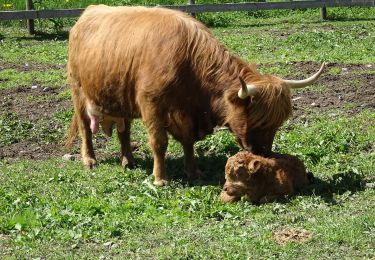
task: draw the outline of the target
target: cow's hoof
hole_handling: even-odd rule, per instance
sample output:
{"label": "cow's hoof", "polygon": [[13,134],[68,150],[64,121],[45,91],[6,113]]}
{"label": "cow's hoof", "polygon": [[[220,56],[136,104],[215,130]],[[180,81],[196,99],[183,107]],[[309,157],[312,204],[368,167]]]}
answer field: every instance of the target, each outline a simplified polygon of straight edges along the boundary
{"label": "cow's hoof", "polygon": [[132,159],[128,159],[125,157],[123,157],[122,160],[121,164],[124,169],[126,168],[131,169],[135,168],[135,163],[133,157]]}
{"label": "cow's hoof", "polygon": [[86,169],[90,170],[94,168],[95,167],[97,162],[96,161],[95,159],[91,158],[86,158],[88,159],[84,159],[83,162],[84,165]]}
{"label": "cow's hoof", "polygon": [[166,186],[170,183],[166,180],[155,180],[154,183],[155,186],[160,187]]}

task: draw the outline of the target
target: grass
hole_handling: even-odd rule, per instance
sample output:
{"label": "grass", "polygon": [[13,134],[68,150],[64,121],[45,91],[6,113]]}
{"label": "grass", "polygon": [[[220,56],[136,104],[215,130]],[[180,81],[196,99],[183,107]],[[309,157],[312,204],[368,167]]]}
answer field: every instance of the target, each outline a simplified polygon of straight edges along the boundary
{"label": "grass", "polygon": [[0,48],[0,55],[3,62],[15,63],[19,64],[21,60],[22,62],[21,64],[29,63],[33,63],[45,65],[56,64],[66,64],[67,58],[66,54],[67,42],[66,40],[43,40],[43,38],[35,38],[27,36],[24,34],[20,36],[18,33],[19,29],[3,27],[4,31],[7,33],[10,31],[15,33],[15,37],[7,38],[3,39]]}
{"label": "grass", "polygon": [[[0,248],[11,250],[6,255],[36,257],[42,255],[49,257],[90,257],[102,254],[107,257],[116,256],[170,258],[223,258],[271,257],[276,254],[280,257],[297,257],[302,251],[317,257],[372,257],[375,253],[373,248],[375,223],[374,215],[375,191],[365,186],[375,181],[373,170],[375,165],[374,154],[366,151],[366,147],[374,144],[375,128],[367,122],[374,120],[374,113],[366,112],[355,117],[353,123],[357,128],[350,127],[348,122],[352,120],[343,116],[337,121],[325,116],[310,119],[317,123],[307,127],[299,123],[288,131],[280,131],[275,143],[278,150],[299,155],[317,179],[299,195],[286,201],[259,206],[253,206],[245,202],[225,206],[217,200],[227,149],[216,151],[199,160],[204,171],[215,180],[211,185],[188,185],[181,176],[181,149],[169,149],[172,158],[167,161],[169,171],[173,170],[174,179],[169,187],[158,189],[151,184],[151,165],[147,158],[136,156],[137,163],[142,166],[137,169],[123,171],[117,162],[103,162],[94,170],[90,172],[83,170],[80,162],[66,162],[56,159],[41,161],[20,161],[16,163],[2,162],[0,180],[3,184],[0,189],[1,214],[0,219],[0,232],[9,235],[14,239],[0,242]],[[302,228],[314,234],[312,240],[306,244],[277,245],[272,236],[273,231],[286,228]],[[228,143],[228,148],[235,149],[231,134],[221,131],[223,143]],[[42,244],[55,245],[50,249]],[[5,245],[10,242],[11,247]]]}
{"label": "grass", "polygon": [[[307,25],[302,24],[290,26],[290,25],[280,28],[278,32],[274,31],[271,26],[267,28],[248,28],[238,29],[239,34],[244,34],[240,39],[234,34],[223,34],[222,31],[216,30],[215,31],[225,44],[232,47],[231,48],[241,56],[253,61],[267,63],[272,63],[276,61],[288,62],[297,60],[300,61],[310,61],[312,56],[318,62],[324,61],[331,62],[371,63],[375,55],[374,48],[369,47],[375,45],[375,31],[374,22],[365,22],[354,25],[349,29],[345,29],[347,22],[341,23],[332,23],[332,27],[327,24],[323,25],[319,24],[309,25],[308,30],[304,28]],[[365,31],[369,34],[362,39],[357,36]],[[276,33],[279,33],[277,42],[274,41]]]}
{"label": "grass", "polygon": [[[307,167],[315,176],[315,181],[294,197],[256,207],[244,201],[229,205],[220,203],[218,198],[223,182],[224,167],[227,157],[237,152],[239,148],[231,134],[226,131],[219,131],[196,144],[199,167],[210,177],[190,184],[182,173],[182,147],[170,138],[167,159],[167,169],[172,179],[171,186],[156,189],[152,184],[152,162],[145,129],[138,119],[132,126],[132,139],[140,142],[141,146],[134,156],[139,167],[134,170],[123,170],[117,157],[119,146],[116,138],[112,138],[100,149],[99,166],[91,171],[84,170],[80,161],[64,161],[59,158],[42,160],[0,159],[0,258],[10,259],[27,258],[69,259],[82,258],[179,259],[267,259],[271,258],[290,259],[295,258],[328,259],[371,259],[375,257],[375,114],[373,110],[366,110],[350,116],[344,111],[332,110],[322,114],[307,113],[298,123],[287,122],[278,133],[274,145],[274,150],[295,155],[303,159]],[[203,19],[220,27],[211,28],[215,35],[236,54],[251,62],[259,63],[262,72],[285,76],[293,74],[292,62],[305,61],[343,63],[374,64],[375,9],[336,9],[328,14],[336,20],[320,23],[316,10],[201,15]],[[11,26],[0,24],[0,66],[6,64],[9,68],[0,71],[0,91],[37,84],[43,87],[62,87],[66,85],[64,66],[67,58],[67,45],[66,34],[54,34],[31,37],[16,24]],[[41,143],[61,143],[72,114],[71,110],[59,109],[51,115],[36,122],[26,120],[14,111],[0,111],[0,148],[30,140],[37,140]],[[281,246],[275,242],[274,231],[294,229],[310,232],[312,239],[304,243],[291,242]],[[338,65],[330,68],[327,75],[340,76],[343,70]],[[50,99],[70,99],[70,93],[65,89]],[[28,102],[42,102],[44,97],[27,95]],[[349,84],[360,87],[369,87],[354,79]],[[322,86],[315,87],[315,91],[322,91]],[[50,124],[57,125],[53,131]],[[2,96],[0,102],[7,102]]]}
{"label": "grass", "polygon": [[3,89],[15,87],[22,87],[43,86],[47,86],[54,87],[61,86],[62,82],[66,81],[66,77],[64,69],[49,69],[45,71],[39,71],[35,70],[27,71],[19,71],[15,69],[5,69],[0,72],[0,79],[3,79],[5,81],[0,85],[0,89]]}

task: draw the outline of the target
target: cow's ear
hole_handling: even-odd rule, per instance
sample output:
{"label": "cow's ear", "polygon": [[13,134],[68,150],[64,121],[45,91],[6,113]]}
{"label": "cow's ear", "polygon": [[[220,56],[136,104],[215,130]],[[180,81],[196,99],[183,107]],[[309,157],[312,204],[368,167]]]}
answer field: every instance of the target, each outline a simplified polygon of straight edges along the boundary
{"label": "cow's ear", "polygon": [[261,165],[261,161],[257,159],[253,159],[255,160],[250,161],[248,165],[248,169],[250,173],[255,173],[260,169]]}
{"label": "cow's ear", "polygon": [[258,91],[255,85],[250,84],[246,84],[246,83],[242,77],[239,77],[239,79],[241,86],[238,91],[238,97],[241,99],[245,99],[248,97],[250,97],[256,95]]}
{"label": "cow's ear", "polygon": [[231,90],[227,90],[225,94],[225,99],[230,102],[230,103],[235,105],[242,106],[248,102],[248,98],[244,99],[239,98],[238,94],[238,90],[236,89],[229,89]]}

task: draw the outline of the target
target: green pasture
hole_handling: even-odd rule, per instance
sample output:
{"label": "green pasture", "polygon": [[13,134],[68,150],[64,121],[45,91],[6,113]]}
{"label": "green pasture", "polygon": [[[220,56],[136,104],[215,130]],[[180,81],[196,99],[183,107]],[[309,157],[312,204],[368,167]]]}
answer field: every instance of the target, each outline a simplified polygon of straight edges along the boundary
{"label": "green pasture", "polygon": [[[323,113],[314,113],[306,106],[306,115],[296,120],[288,120],[278,133],[273,147],[275,151],[296,155],[304,161],[308,170],[314,174],[315,180],[294,197],[259,206],[243,201],[233,204],[223,204],[217,199],[223,184],[224,166],[228,157],[240,150],[230,132],[220,130],[195,145],[200,168],[209,177],[189,183],[182,172],[182,147],[170,137],[167,158],[167,170],[172,179],[170,187],[157,188],[152,185],[152,158],[147,143],[146,131],[139,119],[133,123],[132,138],[141,145],[134,155],[138,166],[135,170],[122,170],[118,156],[119,146],[116,138],[110,139],[98,149],[99,166],[91,171],[84,170],[80,161],[65,161],[58,157],[42,160],[29,160],[5,157],[0,159],[0,259],[322,259],[375,259],[375,112],[372,107],[350,114],[344,109],[329,109]],[[219,40],[244,59],[259,64],[260,71],[283,76],[303,77],[302,73],[293,69],[292,62],[302,62],[352,64],[369,64],[374,66],[366,72],[370,76],[375,74],[375,9],[347,8],[327,9],[332,20],[321,22],[317,10],[253,12],[249,13],[203,14],[199,17],[209,25]],[[23,22],[0,22],[0,68],[0,93],[19,88],[29,88],[34,85],[56,89],[49,97],[28,95],[24,98],[29,102],[66,101],[70,99],[64,70],[67,58],[67,31],[75,19],[39,20],[36,27],[42,32],[35,36],[28,35]],[[16,111],[0,110],[0,150],[24,141],[37,142],[41,144],[62,143],[64,134],[69,124],[73,110],[62,108],[36,122],[24,119]],[[300,230],[308,233],[310,238],[303,242],[276,243],[276,233],[285,230]],[[38,1],[41,8],[84,7],[90,1]],[[344,72],[338,67],[332,67],[324,74],[338,77]],[[154,4],[149,2],[107,1],[108,4]],[[354,87],[375,88],[374,84],[364,86],[354,78],[350,83]],[[326,86],[318,84],[304,91],[323,91]],[[14,9],[23,9],[23,1],[11,1]],[[0,102],[8,102],[8,97],[1,95]],[[78,153],[80,148],[76,145],[71,152]],[[362,75],[364,71],[358,70],[353,75]]]}

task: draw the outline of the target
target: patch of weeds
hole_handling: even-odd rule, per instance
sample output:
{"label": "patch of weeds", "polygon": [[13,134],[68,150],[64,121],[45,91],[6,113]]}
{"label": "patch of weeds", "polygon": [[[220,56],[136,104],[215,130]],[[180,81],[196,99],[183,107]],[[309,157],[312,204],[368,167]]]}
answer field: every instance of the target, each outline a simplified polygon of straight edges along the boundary
{"label": "patch of weeds", "polygon": [[34,101],[35,99],[35,97],[31,95],[28,95],[26,98],[27,101],[30,102]]}
{"label": "patch of weeds", "polygon": [[285,63],[287,64],[282,64],[276,66],[272,66],[264,64],[261,66],[259,66],[259,71],[265,74],[269,74],[276,75],[283,78],[289,75],[290,75],[293,70],[293,65],[289,63]]}
{"label": "patch of weeds", "polygon": [[62,111],[59,111],[54,114],[54,119],[55,117],[56,121],[63,125],[69,125],[72,119],[72,117],[74,112],[73,108],[70,109]]}
{"label": "patch of weeds", "polygon": [[182,145],[171,136],[169,134],[168,139],[169,137],[168,148],[168,154],[176,156],[180,155],[181,157],[183,153],[183,150]]}
{"label": "patch of weeds", "polygon": [[203,140],[196,143],[195,146],[196,151],[198,154],[207,156],[214,153],[217,154],[233,154],[239,151],[239,147],[234,138],[233,135],[226,130],[220,130],[215,133],[215,134],[208,136]]}
{"label": "patch of weeds", "polygon": [[65,84],[66,80],[65,73],[61,70],[56,70],[54,69],[41,72],[42,71],[23,71],[19,72],[18,70],[14,69],[6,69],[1,71],[0,72],[0,89],[3,89],[15,87],[30,87],[34,85],[47,86],[60,86]]}
{"label": "patch of weeds", "polygon": [[[237,33],[238,29],[227,28],[223,34],[223,30],[215,30],[221,41],[238,55],[249,61],[259,63],[267,63],[299,61],[327,61],[355,63],[373,63],[374,50],[368,46],[374,45],[371,36],[374,32],[374,28],[367,24],[365,24],[349,28],[341,24],[330,24],[333,30],[326,30],[319,28],[310,28],[307,30],[300,25],[292,25],[285,29],[283,37],[279,37],[268,27],[264,27],[255,29],[250,32],[243,30]],[[363,30],[363,27],[369,30],[369,34],[360,40],[358,37],[358,33]]]}
{"label": "patch of weeds", "polygon": [[0,58],[5,62],[14,63],[18,64],[21,60],[23,63],[46,64],[66,64],[67,58],[67,40],[62,41],[56,40],[38,41],[37,39],[30,37],[24,40],[17,38],[7,37],[2,40],[0,47]]}
{"label": "patch of weeds", "polygon": [[358,70],[354,70],[350,73],[353,73],[355,75],[364,75],[362,74],[369,75],[375,75],[375,69],[374,69],[369,68],[364,70],[362,69]]}
{"label": "patch of weeds", "polygon": [[63,69],[59,69],[55,70],[56,69],[52,70],[48,70],[44,72],[32,73],[33,77],[33,80],[43,86],[53,86],[51,87],[66,85],[67,83],[65,72]]}
{"label": "patch of weeds", "polygon": [[24,72],[20,72],[14,69],[5,69],[0,71],[0,89],[4,89],[12,87],[27,86],[31,87],[32,83],[32,76],[30,73]]}
{"label": "patch of weeds", "polygon": [[363,82],[361,80],[357,79],[355,79],[347,81],[347,85],[348,84],[356,88],[358,88],[362,86],[363,86]]}
{"label": "patch of weeds", "polygon": [[314,93],[312,92],[319,93],[323,93],[326,89],[326,87],[325,86],[321,84],[316,84],[316,83],[312,85],[304,88],[302,89],[297,89],[293,91],[297,94],[300,93]]}
{"label": "patch of weeds", "polygon": [[375,114],[370,112],[364,112],[354,117],[348,118],[343,116],[332,119],[327,116],[311,118],[302,125],[299,124],[295,125],[293,131],[279,131],[275,144],[276,151],[280,149],[293,154],[298,150],[298,155],[302,157],[309,166],[321,163],[325,165],[332,165],[339,168],[337,169],[346,170],[341,167],[346,164],[340,164],[348,159],[344,159],[354,153],[366,150],[368,146],[372,144],[375,137],[375,128],[372,126],[375,121]]}
{"label": "patch of weeds", "polygon": [[341,75],[342,71],[342,69],[338,67],[332,67],[332,69],[331,67],[327,73],[330,75],[335,76]]}
{"label": "patch of weeds", "polygon": [[199,13],[196,17],[206,25],[210,27],[227,27],[230,23],[230,16],[227,15],[222,13]]}
{"label": "patch of weeds", "polygon": [[22,140],[27,139],[30,135],[34,128],[34,126],[32,123],[22,120],[20,120],[18,116],[16,114],[12,113],[6,113],[2,115],[0,115],[0,133],[1,131],[0,140],[0,146],[3,146],[18,142]]}
{"label": "patch of weeds", "polygon": [[0,136],[0,146],[3,146],[27,140],[33,139],[39,143],[43,143],[46,144],[58,141],[62,137],[65,132],[65,127],[60,126],[66,124],[66,119],[65,115],[69,115],[70,111],[66,111],[61,113],[56,113],[56,119],[46,119],[42,118],[36,122],[32,122],[28,120],[22,119],[16,114],[11,112],[0,115],[0,130],[2,134]]}
{"label": "patch of weeds", "polygon": [[37,122],[35,126],[36,130],[31,134],[29,138],[34,140],[41,144],[59,143],[62,139],[62,137],[65,133],[66,128],[61,126],[56,120],[52,119],[42,119]]}
{"label": "patch of weeds", "polygon": [[70,91],[71,90],[67,89],[63,91],[58,94],[58,97],[64,99],[71,100],[71,96]]}
{"label": "patch of weeds", "polygon": [[346,109],[351,109],[356,107],[357,105],[353,103],[349,102],[345,102],[344,107]]}

